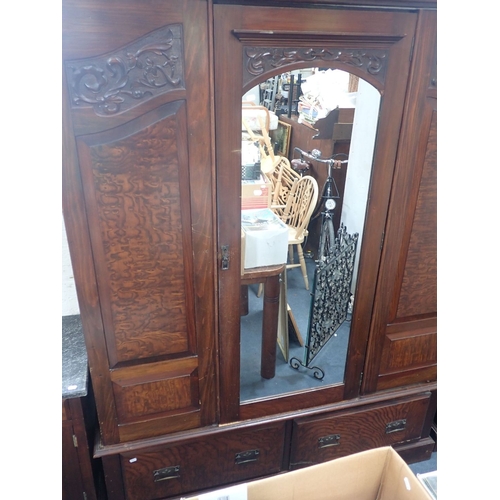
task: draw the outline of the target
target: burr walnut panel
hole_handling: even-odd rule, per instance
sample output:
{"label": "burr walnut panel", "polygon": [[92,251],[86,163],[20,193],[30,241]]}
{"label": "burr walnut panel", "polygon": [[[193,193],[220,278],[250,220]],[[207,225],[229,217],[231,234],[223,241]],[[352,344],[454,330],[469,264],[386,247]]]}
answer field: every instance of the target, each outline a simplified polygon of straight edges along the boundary
{"label": "burr walnut panel", "polygon": [[114,370],[111,373],[119,423],[129,423],[146,417],[153,417],[166,416],[173,413],[190,412],[199,408],[198,384],[198,376],[197,371],[198,361],[195,357],[178,360],[173,360]]}
{"label": "burr walnut panel", "polygon": [[189,259],[192,254],[189,235],[190,221],[186,147],[184,137],[186,127],[185,106],[183,100],[162,106],[124,125],[103,133],[80,137],[78,142],[87,208],[91,221],[92,246],[96,256],[97,277],[111,363],[189,352],[193,313]]}
{"label": "burr walnut panel", "polygon": [[437,347],[436,324],[434,319],[429,320],[419,322],[388,325],[386,336],[384,340],[384,345],[380,370],[380,376],[405,370],[412,370],[437,364]]}
{"label": "burr walnut panel", "polygon": [[437,309],[437,285],[436,281],[437,267],[437,133],[437,115],[435,110],[432,115],[421,181],[409,245],[397,312],[397,318],[426,314],[435,314]]}

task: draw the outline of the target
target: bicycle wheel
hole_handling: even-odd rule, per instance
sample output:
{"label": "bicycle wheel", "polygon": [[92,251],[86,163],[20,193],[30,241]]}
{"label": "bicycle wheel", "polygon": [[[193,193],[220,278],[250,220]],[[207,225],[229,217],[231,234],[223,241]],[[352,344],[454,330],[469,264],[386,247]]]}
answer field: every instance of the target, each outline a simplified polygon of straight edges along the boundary
{"label": "bicycle wheel", "polygon": [[318,260],[322,262],[326,262],[330,259],[333,254],[335,237],[334,232],[333,222],[331,218],[326,217],[323,222],[321,227],[319,247],[318,254]]}

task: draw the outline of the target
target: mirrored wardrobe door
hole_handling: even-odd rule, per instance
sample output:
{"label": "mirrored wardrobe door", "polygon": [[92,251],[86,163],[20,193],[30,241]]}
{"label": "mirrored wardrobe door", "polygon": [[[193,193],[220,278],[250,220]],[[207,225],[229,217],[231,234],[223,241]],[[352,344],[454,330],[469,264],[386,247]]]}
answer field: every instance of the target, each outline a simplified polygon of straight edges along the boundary
{"label": "mirrored wardrobe door", "polygon": [[[365,80],[343,70],[322,68],[308,68],[287,72],[262,81],[242,97],[242,179],[241,183],[243,284],[240,338],[240,402],[245,402],[343,383],[359,262],[380,103],[380,92]],[[263,319],[267,308],[264,284],[258,280],[248,284],[248,276],[257,273],[259,266],[287,263],[280,277],[281,286],[278,308],[277,332],[269,332],[272,340],[278,339],[278,347],[270,369],[262,359]],[[301,191],[299,187],[308,183],[315,185],[314,189]]]}
{"label": "mirrored wardrobe door", "polygon": [[[219,242],[219,284],[221,421],[232,421],[327,404],[358,392],[370,322],[404,97],[415,18],[409,13],[353,11],[249,7],[215,4],[215,62],[216,154]],[[329,227],[328,258],[321,259],[320,248]],[[335,151],[341,141],[334,131],[350,141],[346,152]],[[322,88],[320,105],[313,101],[311,88]],[[305,226],[297,223],[296,213],[308,215]],[[333,200],[327,209],[324,193]],[[331,78],[323,86],[320,79]],[[324,222],[331,214],[332,224]],[[357,82],[355,91],[348,85]]]}

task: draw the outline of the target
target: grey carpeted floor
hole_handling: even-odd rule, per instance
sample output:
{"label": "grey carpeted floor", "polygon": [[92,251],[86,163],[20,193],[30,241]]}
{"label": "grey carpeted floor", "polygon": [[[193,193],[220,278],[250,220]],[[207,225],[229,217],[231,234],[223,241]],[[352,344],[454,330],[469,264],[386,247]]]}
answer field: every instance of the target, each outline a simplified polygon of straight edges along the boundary
{"label": "grey carpeted floor", "polygon": [[416,474],[425,474],[423,473],[433,472],[438,470],[437,465],[437,452],[433,452],[429,460],[419,462],[415,463],[409,465],[410,469]]}
{"label": "grey carpeted floor", "polygon": [[[330,385],[343,381],[350,326],[349,321],[345,322],[330,339],[310,363],[310,367],[319,367],[325,374],[322,380],[315,379],[313,370],[299,366],[298,370],[290,367],[290,360],[295,357],[303,363],[305,349],[292,333],[289,338],[288,361],[278,347],[276,366],[276,376],[268,381],[260,376],[260,358],[261,350],[263,297],[257,297],[258,285],[251,285],[248,290],[249,314],[241,317],[241,384],[240,397],[242,401],[289,392]],[[307,337],[315,265],[313,259],[307,259],[309,282],[309,292],[306,287],[299,267],[287,271],[287,300],[297,324],[299,335],[305,344]]]}

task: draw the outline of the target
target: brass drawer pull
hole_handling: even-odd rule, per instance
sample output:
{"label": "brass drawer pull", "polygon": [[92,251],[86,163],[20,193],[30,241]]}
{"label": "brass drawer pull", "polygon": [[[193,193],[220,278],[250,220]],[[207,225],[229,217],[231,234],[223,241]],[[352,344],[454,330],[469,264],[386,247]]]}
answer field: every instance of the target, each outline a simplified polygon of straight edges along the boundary
{"label": "brass drawer pull", "polygon": [[405,419],[400,419],[386,424],[386,428],[385,433],[387,434],[404,430],[406,428],[406,424],[407,420]]}
{"label": "brass drawer pull", "polygon": [[180,477],[180,466],[171,466],[173,467],[168,467],[153,471],[154,482],[164,481],[165,480],[176,479]]}
{"label": "brass drawer pull", "polygon": [[340,445],[340,435],[338,434],[333,434],[331,435],[325,436],[318,439],[318,448],[323,448]]}
{"label": "brass drawer pull", "polygon": [[260,452],[257,448],[257,450],[250,450],[243,452],[237,453],[235,456],[235,464],[240,465],[246,463],[253,462],[257,461],[260,454]]}

